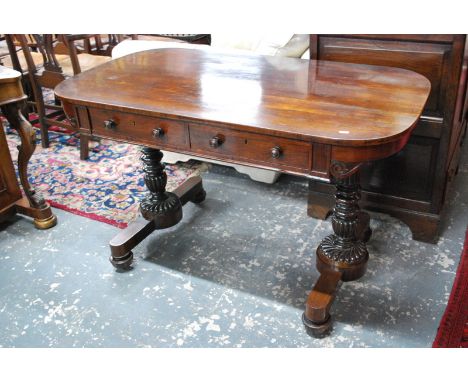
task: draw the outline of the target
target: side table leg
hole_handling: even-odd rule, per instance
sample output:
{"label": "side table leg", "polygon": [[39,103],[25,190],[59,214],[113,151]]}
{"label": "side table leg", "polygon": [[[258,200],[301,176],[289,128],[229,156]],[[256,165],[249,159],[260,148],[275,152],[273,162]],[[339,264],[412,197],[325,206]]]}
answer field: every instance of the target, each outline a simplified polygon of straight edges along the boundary
{"label": "side table leg", "polygon": [[147,220],[155,220],[158,227],[165,228],[173,226],[179,222],[182,218],[182,205],[177,195],[166,191],[167,177],[164,164],[160,162],[164,154],[160,150],[144,147],[142,151],[141,159],[143,164],[144,177],[145,183],[149,191],[149,193],[140,204],[140,211],[143,217]]}
{"label": "side table leg", "polygon": [[35,150],[36,145],[34,128],[31,125],[24,117],[22,111],[22,105],[19,103],[11,103],[2,106],[2,111],[10,124],[18,133],[21,140],[21,144],[18,148],[19,152],[18,157],[18,170],[21,184],[26,196],[27,202],[22,199],[17,204],[17,208],[18,212],[34,218],[35,227],[41,229],[47,229],[55,226],[57,222],[57,218],[52,212],[48,204],[31,186],[28,179],[27,170],[28,162]]}
{"label": "side table leg", "polygon": [[142,216],[123,230],[110,241],[111,256],[110,261],[115,268],[123,270],[129,269],[133,260],[133,256],[132,249],[137,245],[155,230],[167,228],[176,225],[182,218],[182,206],[190,201],[197,204],[202,202],[206,196],[205,190],[203,189],[202,180],[199,176],[189,178],[172,192],[166,192],[167,175],[164,170],[164,166],[161,162],[163,155],[160,150],[148,148],[143,148],[141,158],[143,165],[145,183],[150,193],[144,198],[140,204],[140,211]]}
{"label": "side table leg", "polygon": [[352,165],[341,163],[334,163],[330,171],[336,183],[335,205],[332,220],[333,233],[322,240],[317,250],[316,265],[321,275],[309,296],[303,317],[303,321],[309,333],[313,335],[322,335],[330,329],[331,323],[329,312],[337,290],[340,285],[340,281],[350,281],[355,280],[363,276],[366,270],[366,265],[369,257],[365,242],[370,238],[371,232],[369,225],[369,216],[359,210],[358,202],[360,197],[358,175],[360,165]]}

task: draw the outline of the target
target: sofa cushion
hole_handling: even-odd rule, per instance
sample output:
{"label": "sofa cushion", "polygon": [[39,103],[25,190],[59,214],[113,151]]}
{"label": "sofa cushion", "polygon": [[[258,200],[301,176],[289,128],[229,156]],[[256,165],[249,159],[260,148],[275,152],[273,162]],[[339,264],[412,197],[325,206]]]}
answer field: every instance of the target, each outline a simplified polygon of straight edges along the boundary
{"label": "sofa cushion", "polygon": [[277,51],[288,43],[294,35],[288,32],[281,32],[264,34],[240,33],[220,33],[212,34],[212,39],[211,46],[223,49],[239,49],[251,51],[259,54],[270,55],[276,55]]}
{"label": "sofa cushion", "polygon": [[179,42],[157,41],[135,40],[124,40],[112,49],[112,58],[115,59],[130,54],[146,50],[169,48],[177,48],[207,50],[213,52],[232,54],[257,55],[257,54],[270,55],[274,55],[300,58],[308,48],[309,44],[309,39],[308,35],[295,35],[288,33],[284,34],[273,35],[267,38],[259,37],[249,39],[245,36],[229,34],[212,34],[212,46],[205,45],[181,43]]}
{"label": "sofa cushion", "polygon": [[278,56],[298,58],[309,58],[308,56],[304,57],[304,53],[309,49],[310,42],[310,38],[308,34],[295,34],[287,43],[287,44],[282,47],[278,49],[275,55]]}
{"label": "sofa cushion", "polygon": [[178,42],[159,41],[141,40],[124,40],[115,46],[112,51],[112,58],[114,59],[128,55],[134,53],[147,50],[169,48],[201,49],[211,48],[209,46],[196,44],[189,44]]}
{"label": "sofa cushion", "polygon": [[[83,72],[93,68],[107,62],[111,60],[111,57],[94,55],[85,53],[82,53],[77,55],[78,60],[80,65],[81,72]],[[58,61],[65,75],[70,77],[74,75],[73,69],[70,56],[66,55],[56,55]]]}

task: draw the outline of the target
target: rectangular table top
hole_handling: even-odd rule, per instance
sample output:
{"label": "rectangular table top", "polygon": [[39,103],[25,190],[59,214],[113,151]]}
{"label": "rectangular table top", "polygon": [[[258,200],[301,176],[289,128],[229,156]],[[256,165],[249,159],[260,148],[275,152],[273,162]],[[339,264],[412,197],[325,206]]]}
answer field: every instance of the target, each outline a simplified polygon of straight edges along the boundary
{"label": "rectangular table top", "polygon": [[416,122],[422,111],[430,91],[430,82],[421,75],[405,69],[346,63],[263,56],[221,54],[198,50],[180,49],[160,49],[136,53],[117,59],[80,74],[59,84],[55,90],[58,97],[73,104],[99,107],[156,116],[180,118],[259,130],[267,134],[281,135],[292,138],[309,139],[336,145],[375,145],[394,141],[407,132]]}

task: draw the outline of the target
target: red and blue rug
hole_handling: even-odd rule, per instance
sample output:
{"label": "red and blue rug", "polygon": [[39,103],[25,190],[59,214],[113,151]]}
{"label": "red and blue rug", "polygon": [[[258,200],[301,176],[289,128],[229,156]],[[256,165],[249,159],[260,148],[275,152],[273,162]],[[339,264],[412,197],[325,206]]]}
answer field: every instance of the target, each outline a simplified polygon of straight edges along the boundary
{"label": "red and blue rug", "polygon": [[466,230],[464,247],[446,310],[441,320],[433,346],[437,348],[468,348],[468,230]]}
{"label": "red and blue rug", "polygon": [[[140,155],[138,146],[105,140],[90,143],[90,160],[82,161],[79,157],[79,138],[72,134],[59,134],[53,131],[49,134],[51,143],[49,149],[43,149],[40,145],[40,136],[37,132],[38,143],[35,151],[29,163],[28,172],[30,182],[52,206],[83,216],[119,227],[124,228],[138,216],[138,203],[147,191],[144,182],[139,159]],[[194,176],[207,169],[207,165],[195,161],[173,165],[166,165],[168,180],[167,190],[172,190],[188,178]],[[20,142],[18,135],[8,127],[8,123],[4,120],[6,128],[8,145],[16,166],[17,146]]]}

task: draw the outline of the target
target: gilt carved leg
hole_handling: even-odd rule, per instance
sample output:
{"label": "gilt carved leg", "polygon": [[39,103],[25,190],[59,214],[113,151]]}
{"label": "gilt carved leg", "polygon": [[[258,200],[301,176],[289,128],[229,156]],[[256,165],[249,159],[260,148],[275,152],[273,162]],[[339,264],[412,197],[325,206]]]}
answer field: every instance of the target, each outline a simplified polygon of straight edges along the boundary
{"label": "gilt carved leg", "polygon": [[163,155],[160,150],[148,148],[143,148],[141,158],[143,165],[145,183],[149,191],[148,195],[144,198],[140,204],[141,217],[122,231],[110,241],[111,254],[110,261],[117,269],[125,270],[130,268],[133,258],[132,249],[136,246],[150,234],[155,230],[168,228],[177,224],[182,218],[182,206],[190,201],[197,204],[202,202],[205,198],[206,194],[202,184],[202,179],[198,176],[190,178],[172,192],[166,192],[167,175],[164,170],[164,166],[161,162]]}
{"label": "gilt carved leg", "polygon": [[18,169],[20,180],[25,196],[16,203],[16,208],[18,213],[33,217],[35,227],[39,229],[47,229],[56,225],[57,219],[46,202],[31,186],[28,179],[27,169],[29,160],[34,152],[36,147],[35,134],[34,130],[30,123],[26,120],[22,112],[22,104],[18,102],[2,105],[2,112],[9,122],[11,127],[17,131],[21,139],[21,143],[18,147]]}
{"label": "gilt carved leg", "polygon": [[335,205],[332,218],[332,225],[334,233],[323,239],[317,249],[316,255],[316,265],[321,275],[310,294],[307,301],[303,321],[309,333],[316,336],[326,334],[331,327],[331,320],[330,309],[341,282],[351,281],[360,278],[365,272],[369,255],[365,243],[370,238],[371,232],[369,225],[369,215],[364,213],[359,210],[358,202],[360,198],[360,191],[358,178],[359,165],[349,165],[341,163],[334,163],[331,168],[331,173],[336,184]]}

